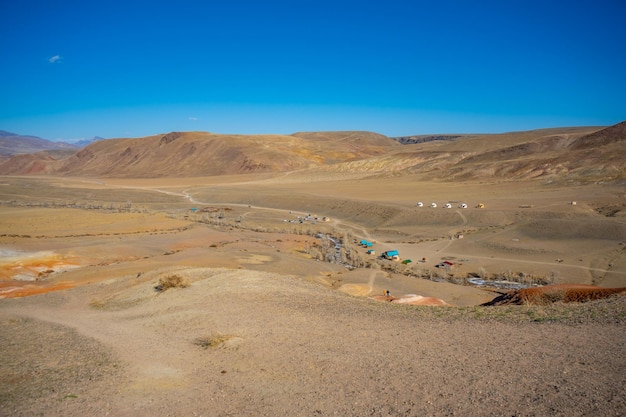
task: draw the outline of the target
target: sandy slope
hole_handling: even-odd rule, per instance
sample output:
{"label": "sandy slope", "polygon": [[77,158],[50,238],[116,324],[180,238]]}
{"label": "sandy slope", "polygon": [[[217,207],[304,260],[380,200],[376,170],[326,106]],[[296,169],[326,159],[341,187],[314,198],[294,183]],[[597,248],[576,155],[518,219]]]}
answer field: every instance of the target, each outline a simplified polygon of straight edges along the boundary
{"label": "sandy slope", "polygon": [[[0,305],[3,351],[10,356],[2,366],[2,415],[80,415],[153,416],[300,415],[391,416],[450,415],[483,416],[517,415],[618,416],[626,412],[623,324],[548,324],[482,321],[475,318],[449,320],[423,315],[416,308],[355,298],[289,277],[269,273],[201,268],[162,272],[182,274],[192,282],[190,287],[155,293],[156,272],[137,278],[129,277],[67,291],[4,301]],[[56,377],[54,391],[44,389],[45,382],[35,377],[46,372]],[[32,347],[32,334],[24,329],[38,330],[39,351]],[[69,333],[74,335],[70,345],[53,343]],[[11,385],[19,379],[20,389]],[[17,358],[20,366],[10,366]]]}

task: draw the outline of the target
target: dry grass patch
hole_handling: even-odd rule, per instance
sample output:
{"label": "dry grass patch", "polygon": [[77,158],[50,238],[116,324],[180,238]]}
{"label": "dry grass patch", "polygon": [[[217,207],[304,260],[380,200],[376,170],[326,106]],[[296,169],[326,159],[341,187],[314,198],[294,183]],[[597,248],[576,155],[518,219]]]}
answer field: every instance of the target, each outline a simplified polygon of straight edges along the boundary
{"label": "dry grass patch", "polygon": [[190,285],[187,279],[176,274],[171,274],[173,275],[168,275],[159,279],[159,283],[155,287],[156,292],[163,292],[169,289],[174,288],[186,288]]}
{"label": "dry grass patch", "polygon": [[232,335],[217,333],[209,336],[200,337],[196,338],[193,342],[193,344],[200,347],[204,349],[214,348],[223,345],[228,342],[235,339],[239,339],[236,335]]}
{"label": "dry grass patch", "polygon": [[97,299],[92,299],[89,304],[90,307],[94,309],[98,309],[100,310],[105,308],[110,301],[110,299],[106,299],[96,298]]}

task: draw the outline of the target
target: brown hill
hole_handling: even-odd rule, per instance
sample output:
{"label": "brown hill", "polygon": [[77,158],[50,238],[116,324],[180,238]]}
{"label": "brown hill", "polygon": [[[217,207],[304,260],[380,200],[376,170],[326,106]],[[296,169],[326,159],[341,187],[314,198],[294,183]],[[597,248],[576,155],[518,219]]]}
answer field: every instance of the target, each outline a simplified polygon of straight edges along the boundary
{"label": "brown hill", "polygon": [[535,138],[521,141],[512,140],[510,145],[501,147],[465,158],[449,170],[448,178],[482,177],[489,176],[520,179],[538,178],[579,182],[609,182],[626,180],[626,134],[625,123],[600,130],[596,128],[591,131],[548,132]]}
{"label": "brown hill", "polygon": [[571,144],[570,149],[574,150],[587,149],[616,144],[623,146],[626,141],[626,121],[581,137],[577,139]]}
{"label": "brown hill", "polygon": [[69,157],[74,154],[75,150],[69,149],[61,149],[57,150],[44,151],[31,154],[21,154],[3,159],[0,163],[1,171],[3,175],[20,175],[43,174],[49,174],[55,162]]}
{"label": "brown hill", "polygon": [[505,180],[537,178],[554,181],[567,181],[583,183],[594,182],[612,182],[626,180],[626,145],[625,122],[605,129],[596,127],[560,128],[486,135],[466,135],[450,140],[411,144],[391,149],[386,155],[335,165],[326,169],[341,172],[353,171],[391,174],[418,174],[426,179],[451,180],[498,179]]}
{"label": "brown hill", "polygon": [[461,135],[457,137],[403,145],[397,141],[377,133],[356,131],[342,132],[301,132],[290,135],[228,135],[203,132],[178,132],[142,138],[105,140],[92,143],[70,157],[60,160],[58,156],[43,154],[14,157],[0,162],[0,174],[7,175],[45,174],[74,176],[147,177],[188,177],[319,170],[324,171],[373,175],[417,175],[429,179],[456,181],[494,178],[501,180],[534,179],[580,183],[625,181],[626,177],[626,122],[606,128],[592,127],[558,128],[484,135]]}
{"label": "brown hill", "polygon": [[[46,167],[38,171],[61,175],[128,177],[191,176],[204,176],[291,171],[382,154],[390,147],[399,146],[395,141],[384,136],[368,132],[345,132],[301,133],[293,135],[225,135],[202,132],[173,132],[168,134],[135,139],[115,139],[99,141],[87,146],[63,161],[49,161]],[[0,166],[0,173],[17,174],[19,164],[15,161],[8,161]],[[25,163],[22,174],[35,173]]]}

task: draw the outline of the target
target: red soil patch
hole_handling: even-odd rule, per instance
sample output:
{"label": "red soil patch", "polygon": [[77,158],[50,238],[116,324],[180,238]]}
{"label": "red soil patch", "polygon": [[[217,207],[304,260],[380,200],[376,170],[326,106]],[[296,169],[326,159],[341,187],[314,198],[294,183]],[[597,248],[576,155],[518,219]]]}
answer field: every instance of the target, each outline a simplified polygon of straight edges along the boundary
{"label": "red soil patch", "polygon": [[583,302],[610,297],[615,294],[626,294],[626,287],[616,288],[605,288],[591,285],[575,284],[557,284],[546,286],[522,289],[503,294],[484,304],[486,306],[511,305],[540,304],[547,304],[560,301],[563,302]]}

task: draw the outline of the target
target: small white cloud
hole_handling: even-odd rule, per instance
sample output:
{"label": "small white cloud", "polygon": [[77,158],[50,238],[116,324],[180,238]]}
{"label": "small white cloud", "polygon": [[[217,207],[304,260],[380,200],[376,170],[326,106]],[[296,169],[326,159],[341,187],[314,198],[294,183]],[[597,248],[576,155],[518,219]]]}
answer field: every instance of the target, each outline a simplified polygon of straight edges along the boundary
{"label": "small white cloud", "polygon": [[199,119],[196,117],[189,117],[188,119],[192,121],[196,121]]}
{"label": "small white cloud", "polygon": [[56,55],[49,58],[49,62],[53,64],[56,63],[60,62],[62,58],[60,55]]}

